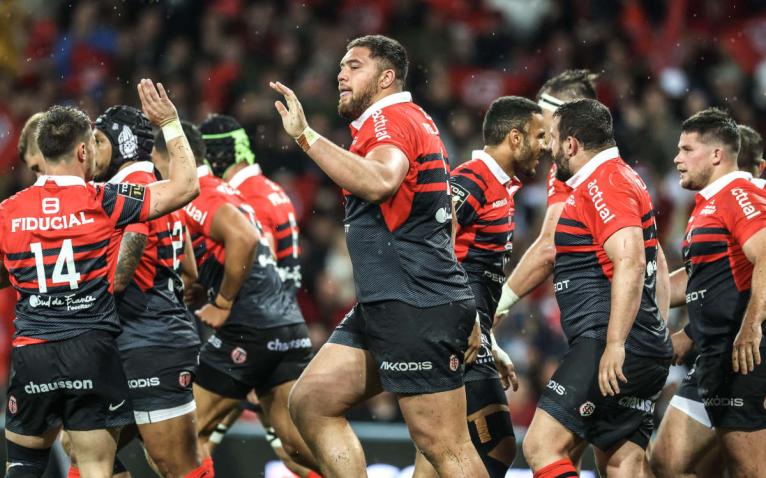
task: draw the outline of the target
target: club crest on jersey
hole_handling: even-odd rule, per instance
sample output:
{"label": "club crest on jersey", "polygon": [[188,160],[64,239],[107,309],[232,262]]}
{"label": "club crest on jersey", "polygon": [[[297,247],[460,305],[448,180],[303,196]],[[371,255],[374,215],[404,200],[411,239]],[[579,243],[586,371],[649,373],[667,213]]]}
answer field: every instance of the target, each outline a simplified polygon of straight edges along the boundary
{"label": "club crest on jersey", "polygon": [[129,126],[124,125],[118,136],[118,146],[121,156],[125,159],[130,159],[134,157],[138,150],[138,142],[137,138]]}
{"label": "club crest on jersey", "polygon": [[460,363],[458,357],[454,354],[453,353],[450,357],[449,362],[449,367],[452,372],[454,372],[458,370]]}
{"label": "club crest on jersey", "polygon": [[120,195],[140,200],[144,199],[145,190],[145,186],[137,184],[124,183],[120,183],[117,188],[117,193]]}
{"label": "club crest on jersey", "polygon": [[583,403],[582,403],[579,408],[579,412],[581,416],[586,417],[590,416],[594,413],[596,406],[591,401],[587,401]]}
{"label": "club crest on jersey", "polygon": [[183,371],[179,373],[178,381],[179,385],[184,389],[189,388],[192,382],[192,374],[188,371]]}
{"label": "club crest on jersey", "polygon": [[15,396],[11,395],[9,398],[8,403],[8,410],[11,414],[15,415],[18,411],[18,405]]}
{"label": "club crest on jersey", "polygon": [[233,349],[230,355],[232,360],[236,364],[244,364],[247,359],[247,353],[244,349],[240,347],[235,347],[237,348]]}

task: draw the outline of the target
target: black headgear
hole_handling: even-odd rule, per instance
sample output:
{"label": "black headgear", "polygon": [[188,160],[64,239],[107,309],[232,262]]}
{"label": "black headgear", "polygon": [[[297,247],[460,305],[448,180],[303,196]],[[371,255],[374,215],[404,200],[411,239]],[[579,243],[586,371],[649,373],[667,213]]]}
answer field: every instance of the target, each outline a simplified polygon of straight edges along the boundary
{"label": "black headgear", "polygon": [[236,163],[245,162],[253,165],[255,157],[251,150],[249,139],[245,130],[232,116],[215,114],[209,116],[201,123],[199,128],[206,146],[205,159],[214,175],[221,177],[228,168]]}
{"label": "black headgear", "polygon": [[112,153],[110,166],[104,175],[104,179],[109,179],[115,174],[121,165],[128,161],[150,161],[154,138],[151,123],[141,111],[133,107],[124,105],[110,107],[96,119],[95,127],[108,137],[112,146]]}

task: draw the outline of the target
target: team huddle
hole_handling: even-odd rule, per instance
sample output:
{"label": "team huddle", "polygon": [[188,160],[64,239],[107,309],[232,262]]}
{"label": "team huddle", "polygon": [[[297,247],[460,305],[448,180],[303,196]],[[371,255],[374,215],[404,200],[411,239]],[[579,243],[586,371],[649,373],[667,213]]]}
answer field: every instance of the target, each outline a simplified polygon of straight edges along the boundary
{"label": "team huddle", "polygon": [[[592,444],[600,476],[712,476],[753,477],[766,475],[766,452],[760,444],[766,428],[766,368],[760,354],[766,299],[766,200],[760,135],[712,107],[684,121],[675,160],[682,188],[698,191],[683,243],[684,267],[671,273],[658,239],[656,211],[644,180],[620,157],[609,109],[596,100],[595,76],[584,70],[567,71],[544,83],[535,102],[518,96],[500,97],[489,106],[483,121],[484,146],[452,172],[436,124],[404,88],[408,67],[407,51],[394,39],[374,34],[351,40],[340,63],[338,113],[350,123],[352,143],[347,151],[310,128],[294,91],[276,81],[269,86],[285,100],[274,103],[286,133],[344,191],[346,241],[353,268],[357,302],[315,356],[296,294],[301,285],[297,215],[284,189],[261,174],[244,128],[233,117],[212,114],[198,126],[180,119],[163,86],[144,79],[137,85],[141,108],[111,106],[93,122],[77,108],[56,106],[29,119],[20,137],[20,156],[38,176],[36,183],[0,204],[0,286],[13,285],[18,295],[6,418],[7,473],[10,478],[42,477],[55,441],[60,440],[73,461],[68,475],[98,478],[131,476],[114,454],[133,439],[140,438],[150,464],[161,477],[214,477],[212,451],[245,408],[256,408],[277,456],[300,477],[366,477],[364,450],[345,417],[350,408],[385,390],[395,395],[416,449],[414,477],[504,477],[518,454],[505,389],[519,387],[510,357],[497,345],[492,330],[514,304],[551,276],[569,349],[542,396],[523,442],[523,453],[536,478],[576,477],[585,447]],[[548,205],[540,234],[507,277],[514,230],[514,195],[547,158],[553,162],[548,179]],[[695,364],[671,402],[654,439],[653,413],[672,364],[690,361]],[[666,325],[670,307],[688,306],[689,325],[671,336]],[[197,322],[214,330],[203,344]]]}

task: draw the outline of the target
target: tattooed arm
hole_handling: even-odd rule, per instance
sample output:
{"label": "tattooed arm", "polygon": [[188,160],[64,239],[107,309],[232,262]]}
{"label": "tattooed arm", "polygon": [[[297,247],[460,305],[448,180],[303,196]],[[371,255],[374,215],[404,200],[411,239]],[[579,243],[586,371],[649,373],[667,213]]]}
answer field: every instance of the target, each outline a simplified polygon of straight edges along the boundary
{"label": "tattooed arm", "polygon": [[125,290],[127,286],[133,278],[134,273],[142,257],[147,240],[146,236],[142,234],[133,232],[125,232],[121,242],[113,284],[113,289],[115,293],[119,293]]}

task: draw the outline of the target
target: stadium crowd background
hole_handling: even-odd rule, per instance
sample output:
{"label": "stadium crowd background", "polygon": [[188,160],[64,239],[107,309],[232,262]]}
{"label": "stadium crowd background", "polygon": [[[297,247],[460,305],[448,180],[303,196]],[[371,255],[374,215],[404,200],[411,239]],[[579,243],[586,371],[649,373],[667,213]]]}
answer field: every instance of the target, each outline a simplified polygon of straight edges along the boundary
{"label": "stadium crowd background", "polygon": [[[267,174],[282,184],[295,203],[301,227],[303,286],[299,299],[317,347],[354,302],[353,277],[342,231],[342,195],[282,131],[267,81],[279,80],[295,89],[314,129],[345,146],[350,138],[346,125],[336,114],[338,62],[349,39],[365,33],[383,33],[399,39],[408,49],[411,63],[408,88],[440,128],[453,167],[470,157],[470,150],[481,147],[481,122],[484,110],[495,97],[511,94],[533,97],[546,79],[568,68],[587,68],[599,74],[598,98],[612,110],[621,155],[640,172],[649,186],[658,212],[660,236],[672,269],[680,265],[680,240],[694,195],[679,188],[673,162],[682,119],[712,104],[729,109],[737,121],[766,132],[766,6],[759,0],[422,0],[350,0],[252,1],[236,0],[103,1],[7,0],[0,3],[0,200],[32,182],[33,176],[19,161],[15,145],[25,118],[56,103],[76,104],[94,118],[112,104],[136,105],[135,80],[146,76],[164,82],[182,118],[198,122],[214,111],[236,116],[249,133],[256,158]],[[510,353],[520,374],[521,390],[509,396],[514,424],[523,427],[530,422],[538,395],[557,365],[565,347],[552,288],[544,285],[514,308],[498,333],[499,343]],[[544,176],[549,165],[539,165],[537,182],[528,183],[517,196],[515,260],[536,235],[545,205]],[[384,394],[351,417],[384,421],[401,420],[394,400]],[[14,294],[7,288],[0,301],[3,322],[0,377],[5,381]],[[683,313],[674,313],[670,324],[676,329]]]}

